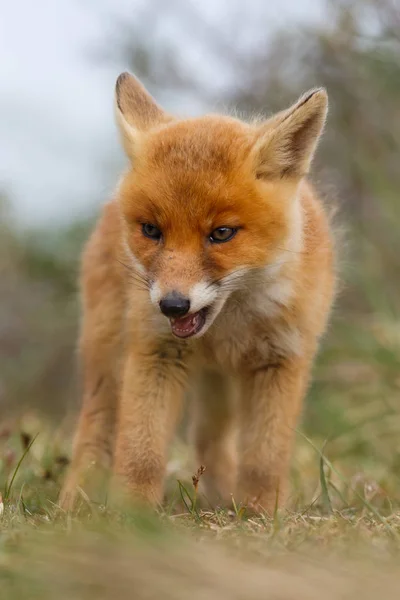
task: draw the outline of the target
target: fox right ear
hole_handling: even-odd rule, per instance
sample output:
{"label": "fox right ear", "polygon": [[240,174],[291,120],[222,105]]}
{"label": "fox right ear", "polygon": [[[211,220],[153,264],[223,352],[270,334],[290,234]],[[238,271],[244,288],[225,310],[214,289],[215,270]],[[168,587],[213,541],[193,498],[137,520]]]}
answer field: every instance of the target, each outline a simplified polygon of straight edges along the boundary
{"label": "fox right ear", "polygon": [[311,90],[300,98],[291,108],[276,115],[267,121],[259,130],[255,151],[256,157],[256,171],[258,179],[290,177],[300,178],[307,173],[326,119],[328,103],[327,94],[323,88]]}
{"label": "fox right ear", "polygon": [[156,102],[143,86],[138,79],[126,72],[120,75],[117,80],[115,90],[115,108],[117,121],[120,131],[124,148],[126,153],[130,159],[134,158],[141,133],[145,132],[153,127],[168,121],[170,118]]}

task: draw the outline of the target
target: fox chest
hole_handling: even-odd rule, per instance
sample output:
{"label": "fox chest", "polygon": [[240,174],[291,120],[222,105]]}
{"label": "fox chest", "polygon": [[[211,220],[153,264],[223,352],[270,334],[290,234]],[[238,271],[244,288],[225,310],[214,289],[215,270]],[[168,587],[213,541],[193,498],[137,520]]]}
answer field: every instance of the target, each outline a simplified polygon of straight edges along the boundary
{"label": "fox chest", "polygon": [[201,353],[203,361],[210,366],[219,368],[226,371],[255,370],[271,365],[275,365],[287,356],[301,353],[301,338],[297,328],[274,320],[262,319],[237,320],[229,319],[226,323],[222,322],[217,323],[202,341]]}

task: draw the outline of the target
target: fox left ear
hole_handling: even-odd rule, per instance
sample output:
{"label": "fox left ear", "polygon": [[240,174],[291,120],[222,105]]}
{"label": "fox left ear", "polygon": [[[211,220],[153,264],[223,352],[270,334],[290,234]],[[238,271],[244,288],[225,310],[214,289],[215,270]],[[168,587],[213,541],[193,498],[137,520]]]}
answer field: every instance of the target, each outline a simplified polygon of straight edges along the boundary
{"label": "fox left ear", "polygon": [[256,165],[256,178],[265,179],[288,177],[300,178],[308,172],[318,141],[323,129],[326,118],[328,106],[327,92],[322,88],[309,91],[303,95],[291,108],[276,115],[259,127],[257,134],[257,140],[254,148]]}
{"label": "fox left ear", "polygon": [[143,86],[138,79],[128,73],[122,73],[117,80],[115,90],[115,108],[117,121],[121,134],[124,147],[129,158],[133,159],[139,142],[140,134],[171,119],[156,102]]}

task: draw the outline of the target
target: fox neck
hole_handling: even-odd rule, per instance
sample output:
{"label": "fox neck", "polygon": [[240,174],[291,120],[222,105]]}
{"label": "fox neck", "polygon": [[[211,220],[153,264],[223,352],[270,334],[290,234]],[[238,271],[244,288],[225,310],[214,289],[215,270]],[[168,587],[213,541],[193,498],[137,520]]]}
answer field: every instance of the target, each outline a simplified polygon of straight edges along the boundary
{"label": "fox neck", "polygon": [[246,307],[247,314],[252,314],[258,318],[262,315],[269,317],[277,316],[281,310],[289,306],[296,291],[296,282],[299,272],[299,263],[302,259],[303,247],[303,240],[304,216],[300,196],[294,199],[292,204],[289,232],[285,241],[277,252],[275,259],[272,263],[249,274],[250,282],[245,281],[242,288],[238,290],[232,300],[237,302],[239,295],[241,301]]}

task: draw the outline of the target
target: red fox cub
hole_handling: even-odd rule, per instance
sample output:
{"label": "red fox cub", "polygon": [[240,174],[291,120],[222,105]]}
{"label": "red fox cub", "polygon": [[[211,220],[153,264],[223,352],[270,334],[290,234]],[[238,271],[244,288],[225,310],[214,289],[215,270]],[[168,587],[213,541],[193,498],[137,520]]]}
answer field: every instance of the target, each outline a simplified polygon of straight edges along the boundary
{"label": "red fox cub", "polygon": [[84,251],[82,273],[83,317],[80,347],[83,361],[84,395],[71,466],[59,501],[63,507],[70,508],[89,464],[112,467],[116,479],[131,499],[156,505],[162,501],[168,448],[179,420],[186,390],[193,389],[191,430],[199,464],[205,465],[205,495],[214,503],[228,503],[233,499],[259,511],[272,511],[276,502],[284,503],[295,430],[310,377],[313,360],[330,311],[335,283],[333,248],[329,220],[319,199],[305,179],[327,115],[327,95],[324,89],[309,90],[295,105],[261,122],[246,123],[232,117],[212,115],[180,120],[165,113],[134,76],[126,73],[119,76],[116,86],[116,114],[129,165]]}

